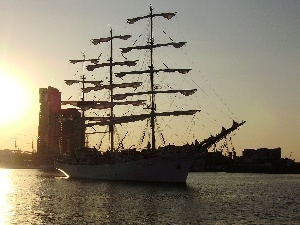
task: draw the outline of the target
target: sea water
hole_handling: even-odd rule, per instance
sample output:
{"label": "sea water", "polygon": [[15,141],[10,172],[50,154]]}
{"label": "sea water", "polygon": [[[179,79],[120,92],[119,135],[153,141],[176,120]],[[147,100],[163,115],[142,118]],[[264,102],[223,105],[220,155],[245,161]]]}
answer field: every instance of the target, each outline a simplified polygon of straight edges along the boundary
{"label": "sea water", "polygon": [[77,179],[65,179],[61,173],[36,170],[26,170],[0,169],[0,224],[89,224],[300,224],[300,175],[283,175],[228,173],[190,173],[187,180],[186,184],[170,184],[135,182],[100,181]]}

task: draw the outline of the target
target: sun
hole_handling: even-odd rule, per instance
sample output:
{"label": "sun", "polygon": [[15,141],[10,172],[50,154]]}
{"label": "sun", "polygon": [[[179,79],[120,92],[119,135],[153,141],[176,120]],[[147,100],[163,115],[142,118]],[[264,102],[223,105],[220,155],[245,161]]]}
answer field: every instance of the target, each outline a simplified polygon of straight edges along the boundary
{"label": "sun", "polygon": [[24,84],[16,77],[0,70],[0,102],[1,106],[0,111],[0,124],[9,124],[20,118],[25,112],[29,102],[29,95]]}

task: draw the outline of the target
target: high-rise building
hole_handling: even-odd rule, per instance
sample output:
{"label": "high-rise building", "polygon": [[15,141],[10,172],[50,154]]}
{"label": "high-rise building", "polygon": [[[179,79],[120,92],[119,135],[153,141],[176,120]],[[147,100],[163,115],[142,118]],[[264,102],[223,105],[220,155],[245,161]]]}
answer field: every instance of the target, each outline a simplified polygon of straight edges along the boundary
{"label": "high-rise building", "polygon": [[81,119],[81,113],[77,109],[73,108],[61,109],[61,92],[57,89],[49,86],[48,88],[39,88],[39,100],[40,104],[39,121],[38,134],[37,153],[41,156],[50,156],[66,154],[72,154],[77,149],[84,147],[85,143],[85,135],[84,120]]}
{"label": "high-rise building", "polygon": [[39,118],[38,134],[37,153],[41,155],[50,155],[59,154],[59,144],[60,128],[60,124],[58,119],[60,115],[61,109],[61,92],[57,89],[49,86],[48,88],[39,88],[39,101],[40,105]]}

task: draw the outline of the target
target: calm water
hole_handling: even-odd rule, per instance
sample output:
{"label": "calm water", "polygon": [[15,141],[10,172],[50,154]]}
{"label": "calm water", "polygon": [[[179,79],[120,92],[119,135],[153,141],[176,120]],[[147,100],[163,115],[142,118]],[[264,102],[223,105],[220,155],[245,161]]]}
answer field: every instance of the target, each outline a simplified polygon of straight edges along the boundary
{"label": "calm water", "polygon": [[159,184],[127,182],[111,182],[64,179],[60,173],[43,172],[38,170],[12,170],[0,169],[0,224],[110,224],[300,224],[300,175],[275,175],[253,174],[205,173],[190,173],[186,185]]}

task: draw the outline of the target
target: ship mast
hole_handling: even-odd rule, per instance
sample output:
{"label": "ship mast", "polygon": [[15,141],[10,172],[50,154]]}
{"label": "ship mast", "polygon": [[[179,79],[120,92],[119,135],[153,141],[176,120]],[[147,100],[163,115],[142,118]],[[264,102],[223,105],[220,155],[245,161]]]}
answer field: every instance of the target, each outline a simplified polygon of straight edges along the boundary
{"label": "ship mast", "polygon": [[[165,47],[170,46],[176,48],[180,48],[186,44],[186,42],[175,42],[170,38],[171,42],[163,43],[155,43],[153,32],[153,17],[162,17],[169,20],[176,15],[176,12],[170,13],[153,13],[153,9],[150,4],[150,13],[145,16],[137,17],[132,19],[128,19],[127,23],[132,24],[143,19],[149,19],[150,23],[150,35],[148,34],[147,45],[135,46],[122,48],[122,55],[132,50],[146,50],[150,55],[150,61],[146,70],[138,70],[113,73],[114,66],[135,66],[138,60],[130,61],[122,61],[114,61],[113,56],[113,39],[118,39],[127,40],[132,35],[123,35],[113,36],[113,31],[110,27],[110,36],[103,38],[91,39],[91,42],[96,45],[106,42],[110,42],[110,48],[109,59],[103,63],[99,63],[99,59],[101,55],[95,59],[86,59],[84,52],[83,55],[83,60],[69,60],[74,64],[82,61],[83,68],[86,61],[92,63],[86,66],[87,71],[92,71],[97,68],[109,67],[109,80],[107,79],[104,85],[101,80],[96,80],[90,81],[86,80],[84,68],[83,69],[83,75],[77,80],[65,80],[67,86],[76,83],[80,83],[82,88],[82,98],[75,101],[62,101],[62,105],[72,105],[81,108],[82,112],[82,118],[84,121],[84,128],[96,126],[106,126],[106,132],[93,132],[96,133],[107,133],[107,127],[109,134],[109,145],[108,150],[112,153],[117,151],[114,146],[115,126],[117,124],[130,123],[140,121],[147,120],[147,127],[150,119],[151,137],[151,148],[149,145],[149,151],[150,149],[155,157],[156,143],[156,118],[174,116],[193,115],[200,111],[200,109],[167,111],[163,112],[157,111],[157,107],[155,99],[159,94],[180,94],[187,96],[194,94],[198,89],[176,89],[164,90],[163,87],[160,91],[155,84],[155,77],[159,72],[168,73],[175,73],[186,74],[192,69],[173,68],[165,67],[162,69],[154,67],[154,48]],[[118,83],[114,83],[114,76],[121,78],[127,74],[131,74],[135,75],[146,74],[150,80],[150,88],[148,83],[147,91],[138,91],[115,94],[114,88],[134,88],[136,89],[142,85],[142,82]],[[129,100],[121,101],[128,97],[142,95],[148,95],[148,102],[145,113],[118,116],[115,109],[116,116],[114,114],[114,106],[128,105],[137,106],[144,105],[145,100]],[[221,133],[210,137],[200,142],[198,148],[205,149],[209,148],[230,133],[245,123],[244,121],[241,123],[234,122],[231,128],[227,129],[222,129]],[[93,91],[106,90],[109,94],[105,101],[87,101],[84,94]],[[85,111],[89,109],[105,110],[105,116],[85,116]]]}
{"label": "ship mast", "polygon": [[[112,120],[113,115],[114,117],[113,110],[113,91],[114,87],[113,89],[113,32],[111,27],[110,32],[110,77],[109,81],[110,87],[110,101],[111,105],[110,110],[110,120]],[[110,143],[110,148],[112,152],[114,149],[114,124],[110,123],[109,125]]]}
{"label": "ship mast", "polygon": [[[150,117],[151,139],[151,150],[155,152],[156,146],[156,142],[155,125],[156,117],[160,115],[164,115],[164,113],[161,114],[156,112],[156,107],[155,98],[156,94],[161,93],[180,93],[186,96],[190,95],[196,92],[196,89],[188,90],[171,90],[161,91],[155,90],[154,74],[160,72],[167,72],[169,73],[174,72],[178,72],[182,74],[188,73],[191,69],[155,69],[153,60],[154,54],[154,49],[160,47],[172,46],[176,48],[182,47],[187,42],[175,42],[171,42],[162,44],[158,44],[154,43],[153,30],[153,17],[163,17],[169,20],[176,15],[176,12],[172,13],[153,13],[153,9],[150,4],[150,12],[148,15],[134,18],[130,19],[127,19],[127,23],[132,24],[140,20],[145,19],[150,19],[150,38],[146,46],[136,46],[132,47],[122,48],[122,52],[125,53],[135,49],[138,50],[149,50],[150,54],[150,64],[148,70],[140,71],[122,72],[115,75],[118,77],[122,77],[128,74],[137,74],[148,73],[150,77],[150,91],[147,93],[143,93],[127,94],[127,96],[137,95],[142,94],[150,94],[150,114],[149,119]],[[169,115],[191,115],[201,110],[189,110],[187,111],[175,111]],[[126,97],[126,95],[117,95],[116,98],[120,98]]]}
{"label": "ship mast", "polygon": [[[82,67],[83,73],[81,77],[82,81],[82,89],[86,88],[85,87],[85,81],[86,79],[84,71],[85,71],[85,70],[84,66],[85,62],[86,57],[85,59],[85,54],[83,51],[83,58]],[[81,99],[83,103],[85,100],[85,94],[86,93],[82,92],[82,97]],[[82,116],[84,119],[85,115],[85,110],[82,110]]]}
{"label": "ship mast", "polygon": [[[154,43],[153,30],[153,17],[162,17],[170,20],[177,13],[153,13],[153,9],[150,4],[150,13],[145,16],[128,19],[127,23],[132,24],[142,19],[150,19],[150,36],[146,45],[121,48],[123,54],[135,49],[149,51],[150,57],[150,62],[147,70],[136,70],[123,72],[113,73],[114,66],[127,66],[129,67],[137,65],[137,60],[131,61],[113,61],[113,39],[117,38],[118,39],[126,40],[132,36],[130,35],[123,35],[113,36],[113,31],[111,28],[109,37],[92,39],[91,42],[96,45],[106,42],[110,42],[110,56],[108,62],[99,63],[99,57],[96,59],[70,60],[71,63],[83,62],[88,61],[92,64],[86,66],[87,71],[92,71],[98,68],[109,67],[110,73],[108,84],[103,84],[102,81],[87,81],[83,79],[81,82],[95,85],[87,87],[83,86],[82,90],[84,94],[93,91],[98,91],[106,89],[109,91],[110,97],[107,101],[62,101],[62,104],[69,104],[86,110],[89,109],[105,109],[109,110],[109,115],[101,117],[84,117],[84,120],[88,120],[89,122],[85,123],[85,127],[102,126],[108,126],[110,139],[109,142],[109,150],[114,152],[114,141],[115,125],[117,124],[128,123],[150,119],[151,139],[151,150],[155,152],[156,146],[155,122],[157,117],[192,115],[200,111],[199,109],[189,110],[184,110],[165,112],[157,112],[155,98],[157,94],[167,94],[178,93],[187,96],[194,94],[198,89],[164,90],[156,90],[155,85],[155,74],[160,72],[167,73],[175,73],[186,74],[192,69],[172,68],[168,68],[158,69],[154,67],[154,49],[157,48],[170,46],[176,48],[180,48],[185,45],[186,42],[174,42],[171,38],[171,42],[164,43],[160,44]],[[142,95],[148,95],[150,99],[150,104],[147,108],[149,111],[145,114],[132,115],[117,117],[114,114],[114,107],[118,105],[126,105],[139,106],[144,104],[145,100],[124,100],[130,96],[139,96]],[[114,94],[114,88],[136,88],[141,86],[143,82],[118,83],[114,83],[114,76],[121,78],[128,74],[138,75],[143,74],[148,74],[150,81],[148,91],[132,92],[128,92],[121,94]],[[72,80],[68,80],[66,84],[80,83]]]}
{"label": "ship mast", "polygon": [[[84,52],[82,52],[83,58],[84,59],[76,60],[68,60],[73,64],[78,63],[82,63],[82,74],[78,80],[65,80],[65,82],[67,85],[71,85],[76,83],[81,84],[81,88],[83,91],[86,87],[85,85],[86,83],[93,84],[99,84],[103,81],[91,81],[86,80],[85,71],[85,62],[87,61],[94,62],[99,60],[97,59],[86,59],[86,56]],[[85,96],[85,92],[82,92],[82,95],[80,101],[75,101],[77,106],[84,106],[86,101]],[[87,109],[86,107],[82,107],[81,110],[81,115],[83,120],[85,121],[86,119],[85,112]],[[61,104],[64,105],[71,104],[69,103],[73,101],[62,101]],[[88,140],[86,135],[84,142],[84,146],[86,146],[88,144]],[[86,134],[85,129],[87,128],[83,127],[85,135]]]}
{"label": "ship mast", "polygon": [[[104,119],[108,122],[110,141],[110,150],[114,152],[114,132],[115,134],[114,123],[112,122],[114,119],[114,106],[119,103],[114,102],[114,97],[113,99],[114,92],[114,88],[121,87],[126,87],[129,85],[138,85],[140,87],[141,83],[137,84],[137,82],[134,84],[135,83],[127,84],[114,84],[113,77],[113,67],[116,66],[134,66],[136,63],[136,61],[132,61],[116,62],[113,61],[113,39],[117,38],[118,39],[126,40],[132,36],[130,35],[125,35],[113,36],[113,31],[111,27],[110,31],[110,35],[108,38],[92,39],[91,42],[95,45],[99,44],[103,42],[110,42],[110,54],[109,63],[104,63],[100,64],[96,63],[95,65],[89,65],[87,66],[87,70],[92,71],[96,68],[98,68],[108,66],[110,71],[109,82],[108,88],[110,93],[109,105],[110,111],[109,117]],[[97,90],[106,89],[105,85],[101,85],[103,86],[94,87],[86,89],[87,90],[83,89],[85,91]],[[133,104],[137,103],[138,102],[134,102]],[[96,125],[95,122],[94,125]]]}
{"label": "ship mast", "polygon": [[[86,81],[85,72],[85,65],[86,57],[85,52],[82,52],[83,60],[81,61],[82,63],[82,76],[80,76],[81,79],[82,89],[86,88],[85,87],[85,79]],[[88,141],[88,137],[89,136],[85,135],[84,140],[84,146],[88,146],[89,140]],[[82,92],[81,101],[83,104],[85,101],[85,94],[86,93]],[[85,116],[85,113],[86,109],[82,109],[82,117],[84,120]],[[84,133],[86,133],[85,130],[85,128],[82,129],[84,129]]]}
{"label": "ship mast", "polygon": [[151,45],[150,52],[150,74],[151,92],[151,114],[150,123],[151,131],[152,151],[154,151],[156,146],[155,145],[156,141],[155,136],[155,110],[156,110],[155,106],[155,102],[154,83],[154,75],[153,56],[153,47],[154,43],[153,34],[153,9],[151,5],[150,6],[150,47]]}

